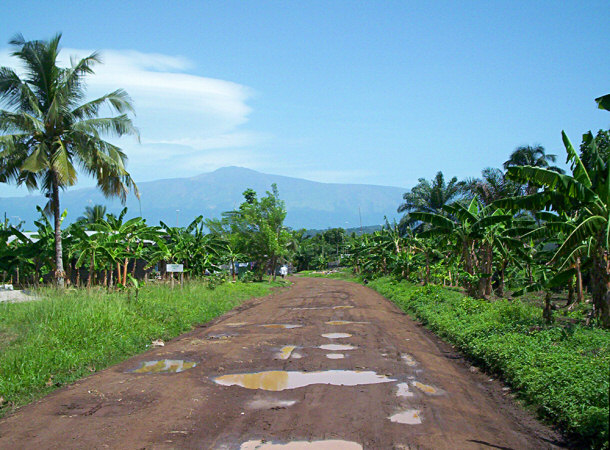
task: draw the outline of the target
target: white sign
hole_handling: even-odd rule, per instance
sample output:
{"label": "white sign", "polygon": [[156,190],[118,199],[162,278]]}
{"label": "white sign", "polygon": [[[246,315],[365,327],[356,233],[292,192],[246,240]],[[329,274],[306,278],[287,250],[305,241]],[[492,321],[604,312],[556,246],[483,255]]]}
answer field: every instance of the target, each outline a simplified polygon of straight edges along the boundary
{"label": "white sign", "polygon": [[166,271],[169,272],[183,272],[183,264],[167,264],[166,267]]}

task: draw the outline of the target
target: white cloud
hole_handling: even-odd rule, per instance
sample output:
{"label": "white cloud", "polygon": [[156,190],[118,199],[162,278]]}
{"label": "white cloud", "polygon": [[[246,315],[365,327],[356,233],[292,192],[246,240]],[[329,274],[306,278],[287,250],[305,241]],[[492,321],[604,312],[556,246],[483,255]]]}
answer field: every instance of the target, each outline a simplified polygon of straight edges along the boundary
{"label": "white cloud", "polygon": [[[210,149],[245,149],[234,155],[248,156],[246,149],[260,143],[269,136],[240,128],[247,122],[252,109],[247,103],[255,93],[247,86],[229,81],[204,77],[184,72],[193,69],[193,63],[184,57],[126,50],[100,50],[103,63],[94,67],[95,74],[87,78],[88,96],[94,98],[119,88],[125,89],[133,99],[137,115],[133,121],[140,131],[143,144],[171,144],[160,150],[149,145],[137,146],[130,140],[123,139],[119,142],[130,158],[129,166],[132,171],[139,166],[162,172],[165,168],[160,164],[169,158],[177,165],[189,169],[194,162],[214,167],[219,160],[219,155],[209,152]],[[60,65],[68,65],[72,56],[79,58],[89,55],[92,51],[80,49],[63,49],[60,55]],[[15,60],[6,49],[0,51],[0,66],[15,66]],[[229,157],[226,162],[239,164],[235,157]],[[160,177],[153,173],[152,179]],[[194,174],[190,169],[186,175]],[[207,159],[214,162],[205,163]]]}

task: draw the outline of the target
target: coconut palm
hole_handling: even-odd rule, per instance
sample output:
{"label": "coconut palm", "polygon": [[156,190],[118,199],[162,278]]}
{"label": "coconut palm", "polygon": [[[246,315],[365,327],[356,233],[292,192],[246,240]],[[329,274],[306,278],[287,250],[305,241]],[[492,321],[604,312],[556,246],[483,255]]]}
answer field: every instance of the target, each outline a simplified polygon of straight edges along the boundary
{"label": "coconut palm", "polygon": [[[509,158],[503,165],[505,170],[513,166],[529,166],[542,168],[563,174],[564,170],[556,166],[553,166],[549,163],[554,163],[556,160],[556,155],[552,154],[547,154],[543,146],[539,145],[533,146],[520,146],[514,150],[509,157]],[[526,194],[532,194],[536,192],[540,186],[530,182],[524,188]]]}
{"label": "coconut palm", "polygon": [[440,170],[431,182],[423,178],[420,178],[417,185],[410,190],[412,191],[403,194],[404,203],[400,205],[397,211],[407,213],[401,220],[401,228],[404,230],[406,226],[411,226],[416,222],[409,214],[413,212],[439,213],[444,206],[459,198],[460,195],[463,191],[464,183],[458,181],[457,177],[453,177],[447,184],[443,174]]}
{"label": "coconut palm", "polygon": [[[0,67],[0,104],[8,108],[0,111],[0,182],[12,181],[31,189],[41,189],[50,200],[48,205],[54,217],[55,241],[55,275],[58,285],[63,287],[65,274],[63,267],[59,191],[77,183],[77,168],[96,179],[98,186],[106,196],[117,196],[124,202],[131,187],[137,193],[136,185],[125,168],[126,156],[120,148],[102,139],[103,135],[117,136],[138,134],[128,114],[133,112],[131,101],[126,92],[120,89],[89,102],[81,103],[85,97],[85,77],[93,72],[94,65],[100,62],[99,53],[94,53],[80,60],[72,59],[70,67],[64,68],[57,65],[61,33],[46,41],[26,41],[21,34],[9,41],[14,50],[11,54],[20,61],[24,69],[22,77],[10,67]],[[98,117],[103,106],[118,114],[112,117]]]}
{"label": "coconut palm", "polygon": [[97,204],[92,207],[91,206],[87,206],[82,216],[77,219],[77,221],[86,223],[87,224],[92,224],[104,219],[106,212],[106,206]]}

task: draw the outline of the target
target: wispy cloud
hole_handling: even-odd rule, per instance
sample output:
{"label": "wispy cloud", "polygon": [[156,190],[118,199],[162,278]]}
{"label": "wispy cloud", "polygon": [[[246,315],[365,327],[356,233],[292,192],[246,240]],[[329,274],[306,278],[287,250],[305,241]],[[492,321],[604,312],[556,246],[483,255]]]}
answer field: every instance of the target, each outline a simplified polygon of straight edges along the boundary
{"label": "wispy cloud", "polygon": [[[255,162],[250,148],[268,139],[268,135],[243,129],[253,109],[247,104],[255,93],[253,89],[235,82],[205,77],[188,73],[195,70],[193,63],[185,57],[152,53],[146,53],[130,50],[109,50],[100,50],[103,63],[95,67],[95,74],[87,78],[88,96],[94,98],[119,88],[125,89],[133,99],[137,115],[134,121],[141,133],[142,145],[123,139],[119,143],[126,150],[130,160],[129,169],[146,179],[160,178],[167,169],[164,165],[169,161],[184,172],[182,176],[192,175],[207,169],[230,164],[247,165]],[[60,64],[68,66],[71,57],[83,58],[93,52],[89,50],[65,48],[60,55]],[[16,59],[11,57],[8,49],[0,50],[0,66],[15,66]],[[222,149],[233,149],[228,153],[216,151]],[[161,147],[154,144],[167,144]]]}

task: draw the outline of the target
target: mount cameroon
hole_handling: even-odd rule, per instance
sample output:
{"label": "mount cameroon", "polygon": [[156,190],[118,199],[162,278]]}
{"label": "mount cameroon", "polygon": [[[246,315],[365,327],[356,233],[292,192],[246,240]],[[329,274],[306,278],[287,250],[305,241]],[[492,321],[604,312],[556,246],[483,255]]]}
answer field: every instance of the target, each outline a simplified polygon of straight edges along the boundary
{"label": "mount cameroon", "polygon": [[[163,179],[138,183],[140,202],[134,195],[130,195],[125,206],[129,208],[128,217],[143,216],[149,224],[158,224],[160,219],[171,226],[184,226],[201,214],[206,218],[217,218],[224,212],[237,208],[243,200],[242,193],[249,188],[255,190],[260,199],[274,182],[278,186],[280,198],[285,201],[287,212],[285,224],[293,228],[322,229],[330,227],[357,228],[361,225],[374,225],[383,224],[385,215],[391,221],[400,217],[396,210],[401,203],[403,194],[407,189],[397,187],[357,184],[321,183],[298,178],[267,174],[240,167],[225,167],[215,171],[188,178]],[[118,213],[123,207],[117,199],[106,199],[96,187],[68,189],[60,194],[61,209],[68,211],[65,223],[71,223],[83,214],[85,207],[100,204],[107,206],[107,212]],[[0,214],[5,214],[13,224],[17,218],[26,222],[24,229],[30,229],[34,220],[39,216],[35,205],[45,206],[47,199],[42,195],[27,195],[29,196],[0,198]]]}

